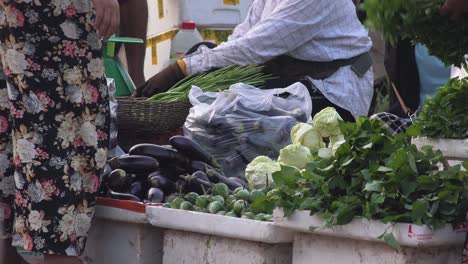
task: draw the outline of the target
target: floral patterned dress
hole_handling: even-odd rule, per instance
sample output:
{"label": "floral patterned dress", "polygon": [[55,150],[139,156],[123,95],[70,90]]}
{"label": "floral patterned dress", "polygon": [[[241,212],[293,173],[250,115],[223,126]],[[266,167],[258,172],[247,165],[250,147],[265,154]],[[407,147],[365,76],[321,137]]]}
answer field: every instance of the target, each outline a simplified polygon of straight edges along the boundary
{"label": "floral patterned dress", "polygon": [[51,254],[75,256],[81,254],[91,222],[101,173],[105,165],[108,150],[109,120],[108,90],[105,79],[101,45],[93,26],[94,14],[91,0],[0,0],[0,54],[3,68],[0,80],[0,222],[4,224],[0,231],[0,237],[12,236],[14,246],[20,246],[27,250]]}

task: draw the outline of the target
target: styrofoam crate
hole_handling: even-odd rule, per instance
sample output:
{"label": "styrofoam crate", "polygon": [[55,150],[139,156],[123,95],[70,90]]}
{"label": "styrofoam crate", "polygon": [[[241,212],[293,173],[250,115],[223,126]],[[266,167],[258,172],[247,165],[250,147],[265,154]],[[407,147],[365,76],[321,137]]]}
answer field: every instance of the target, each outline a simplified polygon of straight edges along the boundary
{"label": "styrofoam crate", "polygon": [[425,146],[433,146],[435,150],[440,150],[447,159],[462,160],[468,160],[468,139],[442,139],[422,137],[412,138],[412,143],[418,147],[419,149]]}
{"label": "styrofoam crate", "polygon": [[293,239],[293,232],[287,229],[275,225],[271,222],[266,222],[250,220],[211,214],[157,207],[149,206],[146,208],[149,222],[154,226],[163,228],[179,230],[223,237],[233,238],[237,239],[267,243],[291,243]]}

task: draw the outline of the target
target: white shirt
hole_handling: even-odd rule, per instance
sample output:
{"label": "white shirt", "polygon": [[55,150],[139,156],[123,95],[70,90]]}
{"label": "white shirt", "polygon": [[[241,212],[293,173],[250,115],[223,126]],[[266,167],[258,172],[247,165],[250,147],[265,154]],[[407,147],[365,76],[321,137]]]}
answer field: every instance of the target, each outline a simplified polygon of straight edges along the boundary
{"label": "white shirt", "polygon": [[[302,60],[324,62],[354,57],[370,50],[372,44],[367,31],[358,20],[353,2],[348,0],[255,0],[252,5],[245,21],[236,27],[233,33],[226,42],[211,50],[205,47],[200,48],[196,53],[184,58],[188,74],[204,72],[214,68],[226,67],[233,64],[240,65],[261,64],[281,55],[286,55]],[[340,69],[328,79],[322,80],[309,79],[324,95],[331,102],[349,111],[355,116],[367,116],[373,94],[373,73],[371,69],[361,79],[348,66]]]}

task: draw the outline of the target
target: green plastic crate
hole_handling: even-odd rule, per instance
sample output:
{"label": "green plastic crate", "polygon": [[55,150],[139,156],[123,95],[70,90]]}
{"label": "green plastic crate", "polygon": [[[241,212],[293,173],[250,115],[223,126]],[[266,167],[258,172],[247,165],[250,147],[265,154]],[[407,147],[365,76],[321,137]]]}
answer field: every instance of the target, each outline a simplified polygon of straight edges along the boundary
{"label": "green plastic crate", "polygon": [[115,53],[115,43],[129,43],[142,44],[145,42],[141,39],[122,37],[111,37],[104,45],[104,59],[106,74],[106,78],[111,78],[115,80],[116,88],[116,96],[129,96],[134,92],[136,88],[130,76],[123,65],[121,61]]}

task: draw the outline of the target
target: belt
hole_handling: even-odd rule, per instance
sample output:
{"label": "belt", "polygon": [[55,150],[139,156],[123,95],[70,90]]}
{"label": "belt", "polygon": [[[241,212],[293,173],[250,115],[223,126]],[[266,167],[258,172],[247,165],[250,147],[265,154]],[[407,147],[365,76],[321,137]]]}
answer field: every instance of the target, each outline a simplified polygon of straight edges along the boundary
{"label": "belt", "polygon": [[350,66],[354,73],[361,78],[372,67],[373,63],[372,58],[369,52],[364,53],[348,59],[343,59],[326,62],[317,62],[300,60],[284,55],[276,58],[270,61],[265,64],[265,72],[279,78],[299,81],[305,79],[306,75],[314,79],[320,79],[322,80],[328,78],[341,68],[346,66]]}

